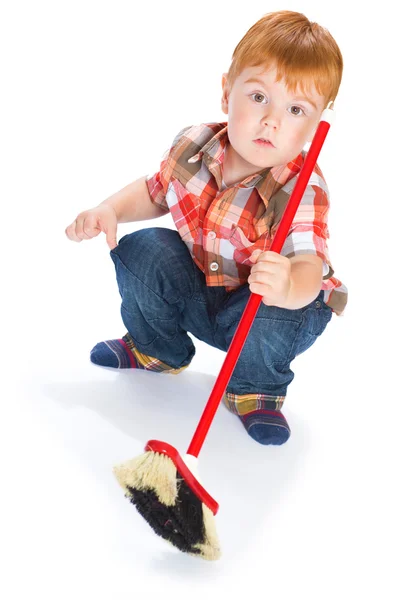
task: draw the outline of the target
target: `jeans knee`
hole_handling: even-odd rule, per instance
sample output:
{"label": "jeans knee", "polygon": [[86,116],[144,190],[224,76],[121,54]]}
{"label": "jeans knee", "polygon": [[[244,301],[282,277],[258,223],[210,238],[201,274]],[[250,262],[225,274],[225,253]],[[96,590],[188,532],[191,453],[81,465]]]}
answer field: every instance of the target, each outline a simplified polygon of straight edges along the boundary
{"label": "jeans knee", "polygon": [[119,240],[118,244],[114,249],[110,251],[110,256],[116,266],[120,260],[128,270],[135,273],[147,263],[152,262],[155,258],[151,255],[154,251],[155,241],[155,236],[153,233],[153,228],[139,230],[125,235]]}
{"label": "jeans knee", "polygon": [[125,235],[119,240],[118,245],[109,253],[112,255],[118,255],[121,259],[125,258],[130,257],[134,255],[138,256],[143,250],[149,235],[144,235],[144,230],[140,230]]}
{"label": "jeans knee", "polygon": [[152,227],[154,228],[145,228],[123,236],[119,241],[118,245],[110,252],[111,256],[118,255],[127,267],[131,263],[153,262],[153,264],[159,264],[170,259],[175,247],[183,244],[178,232],[170,229]]}
{"label": "jeans knee", "polygon": [[122,237],[117,247],[110,252],[111,257],[116,267],[118,281],[132,279],[129,273],[168,301],[176,301],[181,296],[192,296],[194,284],[194,265],[189,251],[177,231],[165,228],[158,228],[154,227],[139,230]]}

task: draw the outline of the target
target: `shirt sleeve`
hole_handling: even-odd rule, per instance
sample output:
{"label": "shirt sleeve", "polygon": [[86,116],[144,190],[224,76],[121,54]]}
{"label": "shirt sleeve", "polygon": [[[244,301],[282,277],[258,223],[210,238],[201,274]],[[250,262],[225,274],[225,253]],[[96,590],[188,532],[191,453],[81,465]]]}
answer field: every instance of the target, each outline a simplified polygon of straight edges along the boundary
{"label": "shirt sleeve", "polygon": [[172,157],[172,153],[182,137],[191,127],[184,127],[175,137],[170,148],[164,154],[162,158],[159,171],[152,175],[147,175],[146,180],[147,185],[151,201],[158,206],[167,212],[170,210],[166,200],[166,196],[170,180],[172,170],[171,163],[174,159]]}
{"label": "shirt sleeve", "polygon": [[330,260],[327,244],[327,239],[329,238],[328,221],[328,214],[330,205],[328,190],[318,185],[309,184],[306,188],[283,246],[281,254],[289,258],[296,255],[305,254],[314,254],[320,257],[323,261],[323,279],[327,279],[331,277],[334,272]]}

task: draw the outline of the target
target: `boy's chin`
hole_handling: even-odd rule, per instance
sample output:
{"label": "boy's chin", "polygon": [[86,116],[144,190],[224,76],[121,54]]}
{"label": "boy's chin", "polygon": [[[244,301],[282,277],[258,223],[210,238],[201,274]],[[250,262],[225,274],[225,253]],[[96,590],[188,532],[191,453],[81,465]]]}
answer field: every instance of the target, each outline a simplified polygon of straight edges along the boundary
{"label": "boy's chin", "polygon": [[251,169],[260,170],[267,168],[275,161],[268,157],[256,156],[251,153],[246,154],[244,153],[239,155],[244,163],[248,163],[247,164]]}
{"label": "boy's chin", "polygon": [[280,163],[278,163],[272,159],[273,160],[264,159],[266,160],[252,160],[248,161],[251,166],[256,170],[254,171],[260,171],[267,168],[270,168]]}

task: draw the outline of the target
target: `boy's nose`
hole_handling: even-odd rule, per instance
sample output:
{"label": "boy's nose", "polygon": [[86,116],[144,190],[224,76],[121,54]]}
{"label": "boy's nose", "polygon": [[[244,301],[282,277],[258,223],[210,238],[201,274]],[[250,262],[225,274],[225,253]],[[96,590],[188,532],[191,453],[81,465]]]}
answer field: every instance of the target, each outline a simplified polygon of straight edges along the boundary
{"label": "boy's nose", "polygon": [[279,122],[279,118],[276,110],[271,107],[271,105],[269,105],[265,113],[262,118],[262,121],[263,125],[274,128],[276,128]]}
{"label": "boy's nose", "polygon": [[277,115],[276,115],[270,108],[266,114],[262,117],[262,121],[263,125],[272,128],[276,128],[278,124],[279,120]]}

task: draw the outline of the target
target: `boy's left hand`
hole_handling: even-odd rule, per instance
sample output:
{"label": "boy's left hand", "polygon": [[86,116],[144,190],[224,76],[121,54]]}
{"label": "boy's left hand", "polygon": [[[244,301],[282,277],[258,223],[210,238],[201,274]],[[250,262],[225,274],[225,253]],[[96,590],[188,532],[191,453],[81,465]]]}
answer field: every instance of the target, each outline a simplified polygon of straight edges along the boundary
{"label": "boy's left hand", "polygon": [[263,296],[262,300],[265,305],[285,308],[291,287],[291,261],[287,258],[275,252],[255,250],[249,259],[255,263],[252,268],[248,280],[251,292]]}

